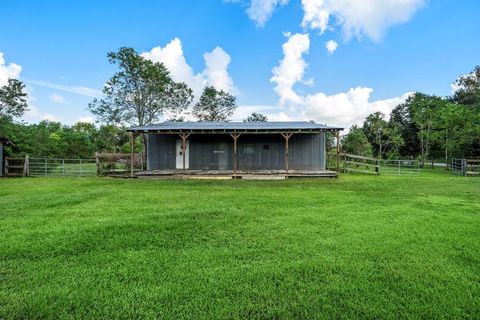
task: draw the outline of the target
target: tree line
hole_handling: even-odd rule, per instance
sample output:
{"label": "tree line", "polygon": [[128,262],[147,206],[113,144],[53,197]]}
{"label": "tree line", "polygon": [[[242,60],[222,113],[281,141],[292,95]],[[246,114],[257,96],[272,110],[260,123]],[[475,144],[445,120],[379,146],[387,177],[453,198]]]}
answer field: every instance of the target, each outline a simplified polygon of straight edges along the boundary
{"label": "tree line", "polygon": [[[125,47],[107,54],[108,61],[119,68],[105,84],[100,97],[93,100],[88,107],[99,124],[79,123],[70,126],[55,122],[43,121],[37,124],[30,124],[16,121],[28,108],[24,83],[10,78],[7,84],[0,88],[0,137],[5,137],[15,142],[18,148],[7,150],[8,154],[69,158],[90,158],[97,152],[128,152],[130,147],[126,128],[130,126],[142,126],[158,122],[162,117],[170,121],[184,121],[186,117],[204,121],[229,121],[237,107],[235,96],[223,90],[207,85],[195,103],[192,90],[183,82],[175,82],[164,64],[145,59],[133,49]],[[403,103],[394,108],[389,118],[379,112],[369,115],[361,126],[352,126],[340,143],[344,152],[380,158],[417,158],[421,160],[456,157],[472,157],[480,155],[480,65],[471,72],[457,79],[455,83],[457,89],[453,95],[448,97],[439,97],[418,92],[413,94]],[[259,113],[253,113],[243,121],[252,122],[267,122],[267,117]],[[135,144],[136,151],[146,150],[145,138],[141,137]],[[327,136],[329,145],[333,145],[333,139]]]}
{"label": "tree line", "polygon": [[415,158],[424,162],[428,159],[441,159],[448,163],[450,158],[455,157],[467,158],[480,156],[480,66],[477,66],[472,72],[457,79],[455,83],[456,91],[449,97],[440,97],[417,92],[413,94],[403,103],[394,108],[388,119],[381,112],[375,112],[367,117],[362,126],[353,125],[342,140],[342,148],[345,152],[360,155],[371,156],[379,158]]}

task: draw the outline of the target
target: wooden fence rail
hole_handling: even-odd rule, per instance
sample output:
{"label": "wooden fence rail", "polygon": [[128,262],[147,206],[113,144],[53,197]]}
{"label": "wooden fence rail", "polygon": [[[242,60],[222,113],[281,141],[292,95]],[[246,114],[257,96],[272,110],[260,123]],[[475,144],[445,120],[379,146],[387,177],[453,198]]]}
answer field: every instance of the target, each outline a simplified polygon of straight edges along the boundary
{"label": "wooden fence rail", "polygon": [[[420,163],[418,160],[396,159],[386,160],[363,156],[346,153],[339,153],[340,163],[339,172],[348,173],[348,172],[378,175],[393,175],[420,174]],[[327,156],[327,168],[334,170],[334,161],[337,153],[329,153]]]}
{"label": "wooden fence rail", "polygon": [[[380,171],[379,160],[374,158],[363,156],[356,155],[345,153],[339,153],[340,160],[340,164],[339,171],[344,173],[348,172],[352,172],[370,174],[378,175]],[[336,160],[336,153],[328,153],[327,168],[334,169],[333,160]]]}

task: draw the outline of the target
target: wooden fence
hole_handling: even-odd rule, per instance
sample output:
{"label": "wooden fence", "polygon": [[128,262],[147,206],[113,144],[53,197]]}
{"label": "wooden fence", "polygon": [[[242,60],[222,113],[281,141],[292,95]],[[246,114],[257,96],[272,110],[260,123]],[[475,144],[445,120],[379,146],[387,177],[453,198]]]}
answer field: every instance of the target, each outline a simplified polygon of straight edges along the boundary
{"label": "wooden fence", "polygon": [[[345,153],[340,153],[339,157],[340,159],[339,171],[345,173],[351,172],[352,173],[360,173],[378,175],[404,175],[419,174],[421,166],[419,160],[400,159],[386,160],[363,156],[356,155]],[[336,170],[336,153],[329,153],[327,159],[327,169]]]}
{"label": "wooden fence", "polygon": [[[116,176],[129,176],[131,171],[130,169],[131,165],[131,159],[132,155],[129,153],[95,153],[95,160],[97,168],[97,175]],[[140,153],[133,155],[133,171],[140,171],[145,169],[145,163],[144,154]]]}
{"label": "wooden fence", "polygon": [[[340,157],[339,171],[344,173],[348,172],[352,172],[378,175],[380,171],[380,165],[379,160],[374,158],[356,155],[345,153],[340,153],[339,157]],[[327,159],[327,168],[331,170],[336,170],[336,153],[329,153]]]}

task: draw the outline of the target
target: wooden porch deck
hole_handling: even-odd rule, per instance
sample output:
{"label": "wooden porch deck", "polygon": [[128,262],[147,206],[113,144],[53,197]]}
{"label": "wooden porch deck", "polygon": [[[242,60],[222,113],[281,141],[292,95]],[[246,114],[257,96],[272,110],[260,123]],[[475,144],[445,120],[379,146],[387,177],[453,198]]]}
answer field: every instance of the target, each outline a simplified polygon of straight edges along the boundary
{"label": "wooden porch deck", "polygon": [[262,180],[274,180],[292,178],[324,177],[333,178],[337,176],[337,172],[326,170],[288,170],[288,172],[285,170],[237,170],[236,176],[233,170],[185,170],[185,172],[180,169],[178,170],[160,170],[140,171],[135,173],[135,176],[139,178],[154,178],[177,179],[230,179],[235,178],[239,179]]}

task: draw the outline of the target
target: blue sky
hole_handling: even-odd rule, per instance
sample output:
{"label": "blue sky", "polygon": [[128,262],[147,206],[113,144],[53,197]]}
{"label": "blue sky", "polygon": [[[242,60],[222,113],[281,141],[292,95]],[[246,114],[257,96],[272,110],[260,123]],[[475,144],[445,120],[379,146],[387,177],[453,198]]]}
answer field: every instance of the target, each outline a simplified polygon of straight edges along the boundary
{"label": "blue sky", "polygon": [[[28,84],[32,109],[23,119],[30,122],[49,119],[70,123],[91,118],[86,106],[116,69],[106,60],[106,53],[128,45],[154,60],[166,63],[175,78],[197,87],[198,93],[203,85],[211,84],[236,94],[239,107],[234,119],[239,120],[252,111],[264,112],[273,120],[308,119],[346,126],[360,122],[363,117],[378,110],[387,113],[414,90],[443,96],[450,94],[452,82],[460,75],[471,71],[480,61],[480,25],[478,21],[480,2],[475,0],[289,0],[116,1],[18,1],[3,1],[0,5],[0,67],[0,82],[8,76],[17,77]],[[329,53],[326,47],[328,40],[337,43],[337,49]]]}

